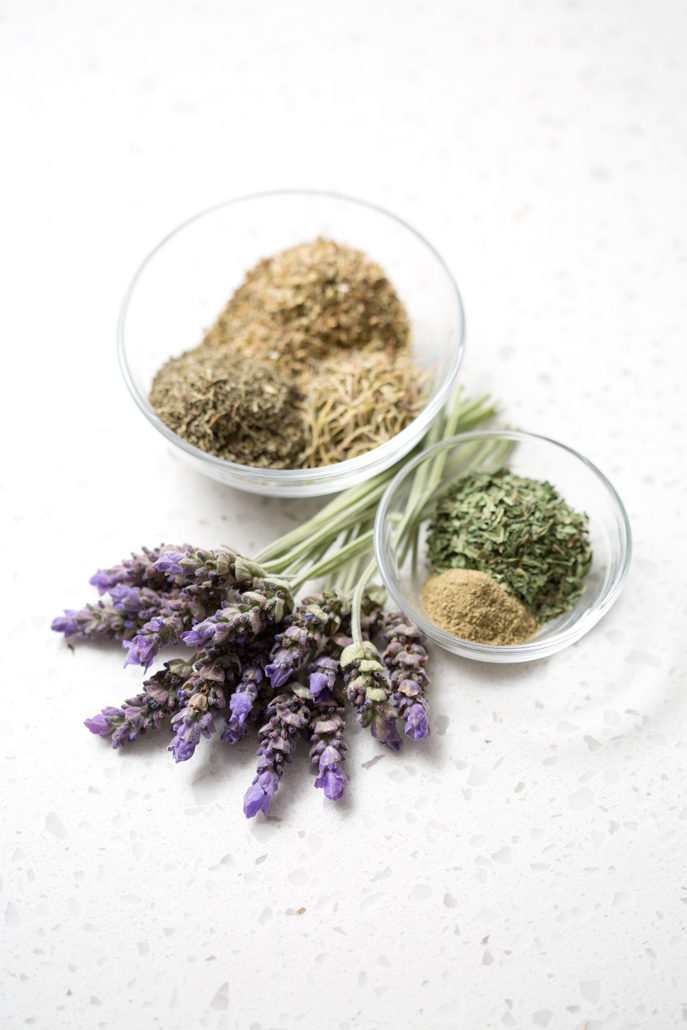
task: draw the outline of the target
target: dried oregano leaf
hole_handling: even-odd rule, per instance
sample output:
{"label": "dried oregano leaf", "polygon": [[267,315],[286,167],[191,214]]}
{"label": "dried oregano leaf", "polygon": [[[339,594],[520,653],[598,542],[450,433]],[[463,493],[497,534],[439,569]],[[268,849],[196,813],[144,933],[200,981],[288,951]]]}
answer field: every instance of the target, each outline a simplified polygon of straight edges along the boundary
{"label": "dried oregano leaf", "polygon": [[336,352],[369,347],[392,353],[408,344],[410,331],[404,307],[381,267],[359,250],[326,239],[318,238],[264,259],[250,270],[205,338],[206,343],[217,345],[230,343],[252,355],[267,357],[298,377],[310,361],[334,356]]}
{"label": "dried oregano leaf", "polygon": [[584,591],[584,579],[590,568],[592,555],[588,534],[588,516],[572,510],[549,482],[524,478],[503,469],[496,472],[477,472],[462,478],[438,505],[430,524],[427,545],[428,558],[433,573],[438,574],[452,568],[473,569],[487,573],[509,593],[519,599],[539,623],[554,618],[571,608]]}

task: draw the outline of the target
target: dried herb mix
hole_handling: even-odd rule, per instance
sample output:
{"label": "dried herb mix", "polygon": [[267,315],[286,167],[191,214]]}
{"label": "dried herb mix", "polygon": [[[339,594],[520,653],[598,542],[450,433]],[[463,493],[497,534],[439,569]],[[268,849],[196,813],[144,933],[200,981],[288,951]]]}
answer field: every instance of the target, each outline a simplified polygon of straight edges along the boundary
{"label": "dried herb mix", "polygon": [[199,448],[226,460],[259,467],[283,468],[291,466],[303,451],[306,439],[303,424],[297,413],[298,392],[295,386],[275,368],[261,365],[248,369],[235,361],[235,357],[223,347],[197,355],[189,352],[167,363],[156,375],[151,393],[151,403],[169,427]]}
{"label": "dried herb mix", "polygon": [[304,410],[308,432],[308,444],[304,459],[310,465],[318,466],[355,457],[397,434],[419,413],[422,389],[429,377],[407,360],[390,362],[386,354],[368,348],[350,355],[324,360],[319,364],[317,373],[304,388]]}
{"label": "dried herb mix", "polygon": [[430,523],[427,541],[427,556],[434,574],[453,568],[475,569],[487,573],[511,595],[519,599],[539,623],[556,617],[571,608],[584,591],[584,579],[590,568],[592,555],[589,541],[587,516],[571,509],[549,482],[520,477],[503,468],[495,472],[476,472],[461,478],[439,503]]}
{"label": "dried herb mix", "polygon": [[300,244],[259,262],[246,276],[205,338],[205,342],[213,344],[231,343],[247,351],[276,361],[298,375],[303,365],[319,358],[331,356],[337,351],[369,347],[393,353],[409,344],[409,327],[403,306],[380,266],[356,249],[319,238],[313,242]]}
{"label": "dried herb mix", "polygon": [[410,359],[410,328],[402,303],[380,267],[358,250],[319,238],[264,259],[251,269],[199,346],[166,363],[155,376],[150,395],[151,406],[163,422],[188,441],[206,452],[243,464],[279,468],[302,468],[326,465],[362,454],[394,436],[420,413],[428,378]]}

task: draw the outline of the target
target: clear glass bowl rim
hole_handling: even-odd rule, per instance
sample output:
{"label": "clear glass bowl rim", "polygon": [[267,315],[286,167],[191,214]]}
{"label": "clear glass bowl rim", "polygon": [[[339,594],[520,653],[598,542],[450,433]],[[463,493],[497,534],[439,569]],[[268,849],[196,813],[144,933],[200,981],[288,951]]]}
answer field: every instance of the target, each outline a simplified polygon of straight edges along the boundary
{"label": "clear glass bowl rim", "polygon": [[574,449],[547,436],[516,430],[476,430],[448,438],[429,447],[407,462],[390,482],[379,503],[374,522],[374,552],[382,580],[395,604],[402,610],[406,604],[404,597],[396,587],[395,578],[389,563],[389,554],[384,537],[389,509],[399,486],[414,469],[434,454],[471,440],[508,439],[517,442],[536,441],[551,445],[564,451],[584,464],[600,482],[608,494],[615,514],[620,540],[619,562],[615,575],[596,604],[572,625],[546,639],[527,642],[519,645],[499,646],[476,643],[449,634],[417,612],[414,617],[420,629],[449,652],[479,661],[504,663],[529,661],[549,656],[574,643],[587,633],[610,609],[620,594],[629,570],[632,554],[632,536],[628,515],[619,495],[608,478],[588,459]]}
{"label": "clear glass bowl rim", "polygon": [[[456,283],[445,261],[427,239],[407,222],[381,206],[338,192],[310,189],[287,188],[256,192],[227,200],[206,208],[186,219],[163,237],[144,259],[136,271],[124,295],[117,324],[117,350],[120,369],[128,389],[136,404],[148,420],[168,441],[191,457],[219,470],[225,470],[238,480],[249,481],[266,476],[276,485],[330,483],[358,471],[362,473],[372,466],[373,472],[393,464],[419,440],[444,405],[460,370],[465,350],[465,317],[462,299]],[[317,197],[353,204],[389,218],[407,230],[432,254],[447,277],[456,304],[459,333],[452,355],[450,367],[436,394],[410,424],[389,440],[364,454],[332,465],[307,469],[263,469],[231,462],[201,450],[180,437],[154,414],[146,398],[139,393],[130,370],[126,350],[126,326],[129,304],[140,279],[159,251],[188,226],[217,211],[236,205],[268,198],[289,197]]]}

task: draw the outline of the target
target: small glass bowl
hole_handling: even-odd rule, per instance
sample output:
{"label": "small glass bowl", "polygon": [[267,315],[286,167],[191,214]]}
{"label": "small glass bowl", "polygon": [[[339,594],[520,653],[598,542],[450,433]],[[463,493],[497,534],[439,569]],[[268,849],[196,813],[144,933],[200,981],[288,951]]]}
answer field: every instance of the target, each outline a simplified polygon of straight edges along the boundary
{"label": "small glass bowl", "polygon": [[[428,637],[448,651],[473,660],[498,663],[522,662],[550,656],[580,639],[606,614],[621,592],[631,561],[631,531],[625,508],[611,483],[592,463],[571,448],[543,436],[515,431],[475,431],[453,437],[430,447],[404,465],[386,489],[376,515],[374,535],[375,554],[381,575],[392,601],[410,617]],[[430,572],[424,555],[428,523],[444,488],[468,471],[494,468],[504,464],[517,475],[550,482],[573,509],[587,513],[593,557],[584,592],[571,610],[544,624],[534,638],[522,644],[510,646],[487,645],[461,639],[439,628],[429,617],[422,604],[422,587]],[[416,552],[404,557],[394,538],[394,530],[408,506],[413,475],[438,458],[445,463],[438,486],[422,512]],[[494,464],[493,450],[500,447],[501,459]]]}
{"label": "small glass bowl", "polygon": [[[442,259],[425,239],[401,220],[378,207],[340,195],[313,191],[288,190],[257,194],[230,201],[196,215],[165,237],[140,266],[124,298],[118,325],[118,349],[121,371],[135,402],[152,425],[193,467],[221,482],[250,492],[287,497],[318,496],[342,490],[389,468],[414,447],[442,407],[456,379],[464,355],[464,315],[458,288]],[[271,470],[229,462],[194,447],[165,425],[151,409],[148,397],[154,374],[167,360],[197,346],[249,269],[263,258],[320,236],[357,248],[379,263],[404,303],[411,325],[413,358],[422,368],[431,370],[432,384],[426,405],[418,416],[396,436],[363,455],[329,466],[306,469]]]}

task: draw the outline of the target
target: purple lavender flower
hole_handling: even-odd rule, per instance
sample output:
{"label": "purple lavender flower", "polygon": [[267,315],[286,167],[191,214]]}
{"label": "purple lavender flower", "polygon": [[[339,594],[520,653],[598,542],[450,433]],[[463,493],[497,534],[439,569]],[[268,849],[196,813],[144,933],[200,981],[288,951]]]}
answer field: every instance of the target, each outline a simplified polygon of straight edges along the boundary
{"label": "purple lavender flower", "polygon": [[298,684],[293,684],[287,691],[272,699],[267,707],[268,721],[259,729],[258,766],[256,776],[244,799],[244,812],[247,818],[251,818],[259,811],[266,813],[277,789],[286,764],[291,761],[298,733],[307,727],[310,716],[309,707],[298,694],[303,693],[307,698],[307,689]]}
{"label": "purple lavender flower", "polygon": [[133,587],[119,585],[112,588],[112,603],[108,604],[102,601],[86,605],[82,610],[66,610],[63,616],[59,616],[52,621],[51,628],[68,636],[78,635],[83,639],[122,639],[138,631],[161,610],[164,600],[156,591],[147,587]]}
{"label": "purple lavender flower", "polygon": [[[321,653],[306,665],[305,670],[312,698],[317,703],[325,691],[333,694],[336,680],[341,671],[340,666],[341,653],[352,641],[350,635],[350,611],[342,620],[339,633],[335,633],[330,637]],[[383,592],[376,589],[371,592],[365,591],[361,606],[361,623],[363,640],[371,640],[379,632],[384,620],[384,611],[378,594]]]}
{"label": "purple lavender flower", "polygon": [[[175,588],[172,594],[161,596],[161,605],[156,615],[139,628],[138,632],[129,640],[124,640],[124,646],[128,648],[125,666],[137,663],[148,669],[159,651],[172,644],[181,643],[191,631],[195,624],[207,618],[209,613],[217,610],[222,602],[222,590],[207,583],[203,583],[181,588]],[[189,640],[192,645],[197,641]]]}
{"label": "purple lavender flower", "polygon": [[215,587],[243,584],[249,586],[255,579],[264,579],[265,571],[255,563],[239,555],[230,548],[222,547],[215,550],[207,550],[187,547],[176,552],[170,551],[159,558],[155,564],[156,569],[163,573],[172,582],[179,586],[185,586],[205,581]]}
{"label": "purple lavender flower", "polygon": [[332,692],[339,672],[339,664],[337,659],[330,654],[322,653],[305,667],[308,678],[308,685],[314,702],[318,703],[328,694]]}
{"label": "purple lavender flower", "polygon": [[[323,650],[305,666],[304,672],[307,680],[312,700],[317,704],[328,699],[333,696],[337,679],[341,673],[340,660],[342,650],[352,642],[350,637],[343,632],[339,632],[329,637]],[[348,617],[344,622],[342,629],[350,630]]]}
{"label": "purple lavender flower", "polygon": [[253,584],[251,589],[239,595],[237,599],[227,602],[213,615],[198,623],[194,628],[182,633],[180,638],[189,646],[224,646],[230,644],[243,644],[251,641],[270,625],[281,622],[286,614],[293,609],[293,599],[288,589],[280,581],[266,580]]}
{"label": "purple lavender flower", "polygon": [[154,549],[142,548],[142,554],[132,554],[130,558],[108,569],[100,569],[88,580],[92,585],[96,586],[101,594],[120,584],[131,586],[148,586],[154,589],[162,589],[166,584],[166,576],[156,572],[155,563],[166,553],[179,550],[173,546],[164,544]]}
{"label": "purple lavender flower", "polygon": [[268,682],[265,673],[265,666],[268,660],[269,642],[257,640],[255,645],[242,660],[242,667],[239,681],[229,700],[230,714],[227,718],[225,728],[221,736],[222,741],[233,744],[241,740],[258,716],[260,696]]}
{"label": "purple lavender flower", "polygon": [[331,800],[337,800],[342,796],[347,780],[342,768],[347,751],[347,747],[344,737],[344,710],[330,694],[313,708],[309,724],[312,744],[310,751],[311,760],[317,765],[319,774],[315,781],[315,786],[324,790],[325,797]]}
{"label": "purple lavender flower", "polygon": [[193,755],[202,735],[208,739],[216,730],[213,716],[219,713],[226,706],[226,692],[234,687],[238,679],[240,663],[234,652],[212,649],[197,653],[190,676],[186,681],[183,688],[184,704],[171,721],[174,735],[169,748],[177,762],[188,760]]}
{"label": "purple lavender flower", "polygon": [[363,638],[372,641],[380,633],[383,626],[385,617],[384,606],[385,592],[383,588],[374,585],[367,588],[363,595],[361,606],[361,625]]}
{"label": "purple lavender flower", "polygon": [[430,731],[429,726],[429,707],[424,697],[422,700],[405,708],[402,714],[404,718],[406,735],[416,740],[423,739],[429,736]]}
{"label": "purple lavender flower", "polygon": [[111,735],[123,719],[123,710],[115,707],[106,707],[102,711],[91,718],[84,721],[84,725],[89,729],[91,733],[102,736],[106,736]]}
{"label": "purple lavender flower", "polygon": [[350,614],[350,600],[334,590],[306,597],[286,620],[287,626],[285,630],[275,636],[275,643],[270,656],[270,661],[265,670],[275,690],[279,689],[305,665],[311,657],[322,651],[330,637],[337,632],[343,619]]}
{"label": "purple lavender flower", "polygon": [[244,812],[247,818],[251,818],[261,811],[266,815],[272,798],[276,794],[279,784],[279,776],[273,768],[267,768],[257,775],[252,785],[245,794],[244,801]]}
{"label": "purple lavender flower", "polygon": [[[123,640],[128,652],[125,664],[140,664],[148,668],[158,652],[168,644],[181,642],[181,635],[216,611],[227,597],[227,590],[237,582],[236,567],[238,559],[235,552],[225,549],[209,552],[163,545],[158,549],[144,551],[119,565],[96,573],[90,581],[102,592],[110,590],[110,603],[100,601],[81,610],[69,610],[52,622],[52,629],[65,634]],[[245,579],[248,568],[260,568],[244,561],[239,574]]]}
{"label": "purple lavender flower", "polygon": [[220,705],[216,696],[222,694],[221,690],[215,690],[207,694],[201,693],[194,694],[190,697],[186,706],[173,717],[172,724],[175,734],[168,749],[173,755],[176,762],[185,761],[192,757],[201,738],[201,734],[208,739],[215,731],[214,721],[208,707],[211,699],[214,707],[223,707],[223,701]]}
{"label": "purple lavender flower", "polygon": [[339,800],[342,796],[347,782],[347,778],[339,766],[335,765],[320,772],[319,776],[315,779],[315,786],[323,789],[326,798],[330,800]]}
{"label": "purple lavender flower", "polygon": [[166,663],[164,668],[144,683],[144,691],[134,697],[128,699],[119,707],[108,707],[84,723],[92,733],[103,736],[111,736],[113,749],[130,742],[143,733],[156,729],[164,722],[166,716],[177,709],[181,702],[181,689],[191,672],[191,665],[178,660]]}
{"label": "purple lavender flower", "polygon": [[184,576],[180,562],[184,557],[186,551],[179,551],[171,550],[155,560],[155,567],[163,576],[165,580]]}
{"label": "purple lavender flower", "polygon": [[424,644],[425,639],[419,628],[409,621],[402,611],[397,611],[386,615],[382,636],[389,642],[382,655],[384,663],[389,670],[393,693],[393,702],[400,717],[405,721],[405,732],[407,736],[417,740],[426,738],[429,734],[429,705],[425,695],[429,682],[425,669],[428,657]]}
{"label": "purple lavender flower", "polygon": [[356,710],[356,719],[363,726],[369,726],[374,737],[394,750],[399,750],[401,742],[396,729],[397,712],[391,703],[391,686],[386,669],[375,646],[370,641],[352,642],[343,650],[340,662],[344,677],[346,697]]}

